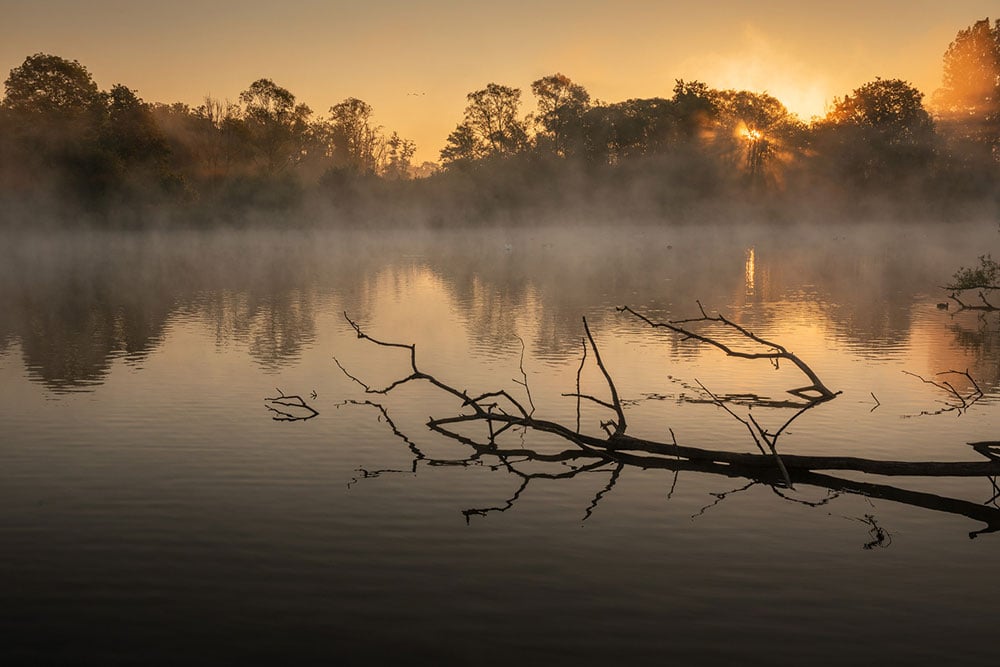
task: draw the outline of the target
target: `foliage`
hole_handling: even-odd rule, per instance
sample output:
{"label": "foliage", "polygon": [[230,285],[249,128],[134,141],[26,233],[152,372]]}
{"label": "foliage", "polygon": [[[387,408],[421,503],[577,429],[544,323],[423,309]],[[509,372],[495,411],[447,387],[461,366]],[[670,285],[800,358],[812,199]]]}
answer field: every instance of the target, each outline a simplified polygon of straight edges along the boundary
{"label": "foliage", "polygon": [[373,127],[370,122],[374,111],[370,105],[359,99],[351,97],[330,108],[330,122],[334,161],[336,166],[360,173],[375,173],[381,161],[385,148],[385,143],[381,133],[381,127]]}
{"label": "foliage", "polygon": [[467,94],[463,114],[440,152],[440,162],[414,166],[415,143],[375,123],[372,105],[349,96],[318,118],[287,89],[266,78],[256,79],[233,101],[206,97],[202,105],[148,104],[124,84],[101,90],[79,62],[41,53],[30,56],[7,77],[0,109],[0,218],[9,220],[15,210],[26,225],[42,218],[41,211],[69,220],[106,221],[127,217],[139,222],[156,206],[177,220],[241,219],[255,210],[340,215],[354,219],[405,219],[413,211],[427,211],[431,225],[448,218],[519,218],[523,209],[567,214],[594,209],[685,220],[699,211],[757,212],[772,217],[800,217],[807,202],[819,201],[836,216],[881,210],[884,206],[935,217],[953,210],[989,214],[1000,209],[1000,87],[1000,23],[982,20],[959,32],[944,56],[944,85],[935,97],[935,121],[924,106],[924,94],[904,80],[877,78],[836,99],[826,116],[806,125],[768,92],[715,89],[698,80],[677,80],[669,95],[603,102],[561,72],[531,82],[534,109],[523,116],[521,89],[492,82]]}
{"label": "foliage", "polygon": [[102,102],[99,91],[88,70],[78,62],[47,54],[37,53],[27,58],[22,65],[13,69],[5,82],[5,93],[4,106],[13,111],[31,114],[83,114]]}
{"label": "foliage", "polygon": [[896,143],[914,140],[919,134],[932,128],[932,120],[922,104],[923,94],[909,83],[899,79],[876,79],[858,88],[843,98],[834,100],[834,107],[827,117],[827,122],[837,125],[874,129],[887,136],[889,140]]}
{"label": "foliage", "polygon": [[540,149],[549,151],[557,156],[565,156],[570,153],[578,152],[582,144],[583,130],[582,118],[590,106],[590,96],[584,87],[574,83],[566,76],[560,73],[537,79],[530,85],[537,102],[537,109],[534,119],[537,129],[536,144]]}
{"label": "foliage", "polygon": [[945,53],[943,61],[943,86],[935,94],[935,103],[945,112],[966,117],[995,119],[1000,109],[1000,19],[991,26],[989,19],[983,19],[960,31]]}
{"label": "foliage", "polygon": [[992,259],[990,253],[979,257],[979,265],[971,268],[961,267],[953,276],[953,282],[947,288],[956,291],[970,289],[981,289],[997,287],[1000,282],[1000,265]]}
{"label": "foliage", "polygon": [[979,188],[988,187],[995,174],[984,173],[981,167],[984,163],[994,167],[1000,163],[1000,19],[991,25],[989,19],[983,19],[960,31],[945,53],[943,61],[943,86],[934,93],[933,101],[940,122],[947,127],[950,147],[949,158],[961,171],[954,185],[966,188],[972,183],[980,182]]}
{"label": "foliage", "polygon": [[936,135],[933,121],[921,102],[924,94],[903,80],[876,78],[834,102],[833,108],[817,126],[815,144],[820,150],[820,159],[833,166],[835,176],[851,180],[860,185],[904,183],[926,171],[930,166],[936,152]]}
{"label": "foliage", "polygon": [[413,141],[402,138],[395,131],[386,141],[385,163],[382,175],[389,179],[399,180],[408,178],[412,171],[412,159],[416,151],[416,145]]}
{"label": "foliage", "polygon": [[730,139],[735,138],[736,146],[732,153],[738,157],[746,177],[752,182],[758,182],[772,172],[773,163],[781,153],[789,155],[800,149],[797,141],[802,123],[778,100],[769,94],[745,91],[725,90],[714,94],[713,105],[725,130],[722,135]]}
{"label": "foliage", "polygon": [[490,83],[484,88],[467,94],[468,104],[465,109],[463,121],[449,137],[446,145],[441,154],[441,159],[447,163],[493,156],[507,156],[515,154],[525,147],[528,137],[526,124],[519,116],[521,89]]}
{"label": "foliage", "polygon": [[296,104],[295,96],[269,79],[259,79],[251,84],[249,88],[240,93],[239,99],[244,106],[244,119],[248,142],[267,173],[273,174],[295,165],[303,157],[308,135],[308,122],[312,112],[305,104]]}

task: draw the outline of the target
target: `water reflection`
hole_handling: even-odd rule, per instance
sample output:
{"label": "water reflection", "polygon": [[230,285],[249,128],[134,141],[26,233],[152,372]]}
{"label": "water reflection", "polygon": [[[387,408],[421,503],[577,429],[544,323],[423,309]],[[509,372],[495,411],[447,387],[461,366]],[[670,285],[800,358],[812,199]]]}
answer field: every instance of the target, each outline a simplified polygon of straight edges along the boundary
{"label": "water reflection", "polygon": [[246,291],[236,292],[229,290],[210,293],[194,301],[196,316],[205,320],[212,329],[217,347],[226,347],[235,341],[246,344],[249,353],[264,369],[274,371],[290,360],[298,357],[304,347],[315,339],[315,294],[295,286],[287,286],[281,289],[269,290],[263,294]]}
{"label": "water reflection", "polygon": [[955,343],[962,352],[972,358],[971,367],[975,369],[974,374],[978,381],[984,383],[988,387],[1000,386],[1000,325],[995,316],[976,315],[974,319],[960,314],[945,327],[953,335]]}
{"label": "water reflection", "polygon": [[[614,232],[539,229],[507,232],[400,234],[393,237],[335,234],[301,237],[270,234],[117,235],[19,239],[4,249],[0,271],[0,340],[5,349],[18,342],[30,375],[55,391],[92,387],[104,381],[114,358],[137,364],[160,346],[177,318],[200,323],[222,349],[236,344],[266,371],[275,371],[301,355],[317,338],[316,320],[331,297],[362,318],[377,310],[388,286],[399,295],[410,289],[417,276],[428,277],[453,305],[449,317],[459,321],[477,353],[507,353],[525,339],[532,356],[559,364],[575,354],[579,343],[578,316],[587,314],[598,330],[615,329],[614,305],[636,304],[656,318],[689,313],[695,299],[729,313],[739,324],[764,331],[811,330],[817,349],[836,341],[861,355],[880,360],[905,352],[915,333],[915,314],[947,321],[946,313],[923,314],[936,297],[941,278],[980,248],[975,234],[854,228],[826,239],[802,231],[731,227],[693,229],[623,228]],[[927,349],[956,349],[971,360],[970,370],[989,390],[1000,382],[995,328],[978,327],[959,316],[944,327],[922,327]],[[948,242],[966,234],[964,245],[946,253]],[[690,354],[689,347],[674,346],[675,356]]]}
{"label": "water reflection", "polygon": [[[744,393],[738,398],[722,398],[695,381],[711,402],[744,425],[760,453],[749,454],[680,444],[670,427],[671,443],[628,436],[625,407],[584,317],[585,342],[575,392],[562,394],[576,400],[576,425],[536,417],[534,401],[530,410],[502,386],[469,391],[443,381],[424,370],[413,343],[373,337],[348,316],[347,320],[359,338],[379,350],[408,350],[409,364],[383,385],[375,386],[353,374],[336,359],[340,371],[367,394],[388,398],[405,385],[426,383],[432,392],[461,402],[442,417],[431,417],[426,426],[434,433],[469,450],[468,456],[441,458],[426,455],[394,422],[385,406],[367,399],[345,401],[344,405],[372,406],[415,456],[407,473],[416,473],[420,464],[435,466],[486,466],[521,479],[515,493],[500,504],[463,510],[466,518],[510,510],[532,480],[565,480],[592,473],[609,472],[608,481],[588,505],[582,519],[590,518],[604,496],[611,492],[626,467],[648,470],[666,469],[675,473],[670,495],[681,470],[750,480],[741,488],[719,494],[698,515],[732,495],[758,485],[769,487],[781,499],[811,507],[824,506],[843,492],[971,518],[986,525],[969,533],[970,538],[1000,530],[997,477],[1000,472],[1000,442],[973,442],[973,448],[985,461],[950,462],[872,459],[853,456],[805,456],[778,452],[778,440],[791,424],[810,411],[836,399],[841,393],[829,390],[810,367],[779,344],[765,340],[722,317],[703,316],[697,319],[659,323],[626,308],[627,312],[647,324],[745,361],[763,356],[777,364],[779,359],[792,363],[814,384],[788,391],[796,400],[775,401]],[[829,474],[834,471],[880,476],[984,478],[995,492],[985,504],[863,480]],[[743,341],[767,348],[763,353],[741,351],[711,333],[693,326],[719,323]],[[952,393],[961,404],[952,408],[962,414],[983,396],[968,373],[961,374],[977,389],[971,402],[958,391],[951,379],[921,381]],[[782,426],[767,428],[751,411],[744,419],[733,408],[738,405],[786,412]],[[581,399],[612,415],[599,418],[600,436],[581,428]],[[605,398],[581,388],[581,374],[589,357],[603,380]],[[869,516],[865,516],[874,537],[864,548],[885,544],[889,535]],[[819,487],[828,493],[821,501],[809,501],[795,495],[801,486]],[[361,478],[373,478],[402,469],[361,470]],[[531,400],[527,376],[521,367],[524,381],[515,380]],[[545,450],[540,447],[547,437],[551,443]],[[469,433],[474,428],[486,434]],[[938,415],[949,410],[923,414]]]}
{"label": "water reflection", "polygon": [[[598,451],[576,447],[542,451],[521,445],[503,446],[494,441],[481,442],[453,431],[431,427],[434,431],[464,446],[468,452],[466,456],[439,458],[426,455],[407,435],[396,427],[383,405],[375,403],[351,401],[356,405],[368,405],[376,408],[393,431],[407,446],[413,455],[411,465],[405,469],[358,470],[359,474],[351,483],[395,473],[415,474],[421,466],[481,466],[500,474],[509,474],[521,480],[510,496],[491,506],[466,508],[461,513],[467,518],[511,510],[533,480],[568,480],[582,475],[607,474],[607,480],[580,515],[584,522],[591,517],[604,497],[612,491],[626,468],[672,471],[674,475],[667,498],[672,495],[680,472],[692,472],[725,478],[749,480],[747,484],[730,491],[715,493],[715,501],[702,508],[696,516],[704,513],[724,500],[758,485],[768,488],[783,501],[809,508],[823,507],[842,494],[852,494],[968,518],[983,523],[982,527],[968,533],[969,538],[1000,531],[1000,490],[996,474],[981,475],[993,495],[983,504],[956,498],[806,470],[789,470],[791,488],[787,483],[783,472],[776,467],[746,466],[649,455],[622,451]],[[873,540],[864,547],[887,546],[888,536],[870,514],[864,520],[872,530]],[[990,461],[1000,461],[997,443],[982,443],[978,448]],[[827,493],[821,500],[808,500],[801,487],[819,488]]]}
{"label": "water reflection", "polygon": [[214,334],[217,345],[223,348],[235,342],[245,344],[251,357],[266,369],[275,369],[298,354],[315,336],[314,288],[309,268],[298,263],[299,249],[290,255],[287,248],[260,247],[243,239],[216,236],[192,237],[182,235],[164,238],[153,236],[104,236],[47,240],[32,238],[7,248],[0,288],[4,317],[0,322],[0,340],[19,342],[27,372],[56,392],[92,387],[105,381],[112,359],[121,358],[136,366],[162,343],[174,318],[196,319]]}

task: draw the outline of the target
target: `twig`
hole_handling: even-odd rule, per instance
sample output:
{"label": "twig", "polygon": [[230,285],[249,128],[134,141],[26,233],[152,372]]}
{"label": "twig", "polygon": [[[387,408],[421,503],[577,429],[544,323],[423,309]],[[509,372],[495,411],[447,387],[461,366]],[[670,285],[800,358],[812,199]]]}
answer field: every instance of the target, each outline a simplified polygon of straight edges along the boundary
{"label": "twig", "polygon": [[704,514],[709,509],[713,508],[727,498],[728,496],[748,490],[759,483],[758,481],[750,481],[749,483],[741,487],[725,492],[714,492],[709,494],[716,498],[716,500],[709,504],[701,508],[702,509],[690,518],[696,518]]}
{"label": "twig", "polygon": [[[305,421],[313,418],[319,415],[319,412],[309,405],[299,395],[285,395],[279,388],[275,388],[279,395],[276,397],[267,397],[264,399],[266,409],[276,414],[271,418],[275,421]],[[292,411],[280,409],[278,406],[282,408],[290,408]],[[307,414],[300,413],[303,409]]]}
{"label": "twig", "polygon": [[585,333],[587,338],[594,353],[595,361],[598,367],[601,371],[609,388],[612,400],[612,405],[610,406],[616,413],[618,420],[614,427],[614,431],[612,437],[623,435],[626,429],[626,422],[622,406],[614,383],[601,358],[599,350],[587,323],[586,317],[582,318]]}
{"label": "twig", "polygon": [[[426,425],[433,431],[473,449],[470,457],[458,460],[421,459],[428,465],[480,466],[484,457],[494,457],[504,468],[523,478],[566,479],[578,474],[603,471],[608,464],[675,471],[674,486],[679,472],[685,470],[750,480],[750,484],[765,484],[777,491],[778,486],[791,487],[792,483],[818,486],[834,492],[853,493],[964,516],[983,522],[986,527],[970,533],[970,537],[1000,530],[1000,511],[995,507],[877,484],[839,478],[813,471],[845,470],[877,475],[979,477],[1000,475],[1000,442],[971,443],[987,460],[972,462],[922,462],[875,460],[838,456],[777,455],[776,441],[799,415],[828,399],[818,398],[807,403],[772,434],[751,416],[742,419],[721,399],[699,384],[713,401],[746,426],[761,453],[743,453],[680,445],[671,430],[671,442],[659,442],[625,435],[621,401],[585,320],[586,337],[583,342],[585,354],[588,340],[611,392],[611,401],[602,401],[617,414],[618,420],[603,423],[608,437],[580,433],[579,416],[576,429],[531,415],[503,390],[489,391],[474,397],[418,369],[412,345],[384,343],[367,336],[352,322],[359,337],[380,345],[409,349],[412,374],[387,386],[385,393],[412,379],[422,379],[455,398],[470,411],[439,418],[430,418]],[[500,443],[499,436],[511,428],[530,429],[564,439],[572,448],[556,452],[537,452],[525,447],[523,437],[519,448]],[[475,422],[486,422],[490,438],[484,444],[454,429]],[[521,461],[554,464],[570,468],[558,474],[519,471]],[[497,398],[502,398],[519,409],[507,411],[498,406]],[[576,399],[579,403],[585,395],[580,389],[582,370],[578,372]],[[354,380],[369,393],[381,393],[360,380]],[[950,381],[937,383],[946,391],[955,390]],[[731,492],[716,495],[717,503]],[[348,377],[353,377],[338,363]]]}
{"label": "twig", "polygon": [[613,470],[607,484],[597,492],[591,503],[586,509],[583,521],[589,519],[603,497],[613,489],[625,465],[620,462]]}
{"label": "twig", "polygon": [[892,540],[891,533],[879,526],[873,514],[867,514],[862,518],[855,519],[869,526],[869,533],[872,539],[861,546],[865,550],[871,550],[876,547],[883,548],[887,548],[891,546]]}
{"label": "twig", "polygon": [[387,410],[383,405],[367,400],[362,401],[352,400],[345,400],[335,406],[337,408],[347,405],[360,406],[369,406],[374,408],[380,412],[379,422],[384,420],[394,434],[403,441],[414,455],[416,459],[422,459],[426,458],[424,454],[413,441],[409,439],[407,435],[400,431],[389,415]]}
{"label": "twig", "polygon": [[524,358],[526,346],[523,339],[518,335],[518,339],[521,345],[521,351],[519,363],[519,368],[524,381],[522,381],[513,378],[512,381],[524,387],[531,409],[528,415],[529,417],[535,413],[535,406],[532,399],[530,389],[528,385],[528,379],[524,367]]}
{"label": "twig", "polygon": [[943,401],[945,407],[935,411],[921,411],[920,416],[932,416],[954,411],[959,417],[985,395],[968,370],[964,371],[949,370],[936,373],[934,377],[949,375],[958,375],[966,378],[972,386],[972,390],[967,394],[961,394],[950,381],[937,381],[925,378],[919,375],[905,370],[900,372],[918,379],[922,382],[936,387],[948,393],[955,400],[951,402]]}
{"label": "twig", "polygon": [[[678,480],[680,471],[678,467],[674,472],[672,483],[667,495],[667,499],[670,500],[675,490]],[[674,446],[677,447],[677,440],[672,428],[667,428],[671,436]],[[678,455],[678,460],[681,457]]]}
{"label": "twig", "polygon": [[587,356],[587,349],[586,340],[581,337],[582,351],[582,355],[580,365],[577,370],[576,377],[576,393],[577,397],[576,406],[576,432],[579,433],[581,426],[581,375]]}
{"label": "twig", "polygon": [[740,417],[712,392],[697,379],[694,380],[710,398],[713,403],[724,410],[737,420],[744,424],[761,453],[767,455],[756,433],[748,421]]}
{"label": "twig", "polygon": [[[696,301],[701,313],[700,317],[660,322],[654,321],[626,305],[615,308],[620,312],[626,312],[653,328],[663,328],[682,335],[682,340],[695,340],[712,346],[722,351],[728,356],[746,359],[766,359],[776,364],[780,359],[786,359],[795,365],[812,383],[807,386],[789,390],[788,393],[807,400],[830,400],[840,393],[832,391],[825,386],[814,371],[798,357],[779,344],[761,337],[721,315],[709,316],[700,301]],[[736,331],[745,338],[770,350],[765,352],[745,352],[736,350],[718,340],[692,330],[684,325],[701,322],[717,323]],[[807,392],[817,392],[815,397]]]}

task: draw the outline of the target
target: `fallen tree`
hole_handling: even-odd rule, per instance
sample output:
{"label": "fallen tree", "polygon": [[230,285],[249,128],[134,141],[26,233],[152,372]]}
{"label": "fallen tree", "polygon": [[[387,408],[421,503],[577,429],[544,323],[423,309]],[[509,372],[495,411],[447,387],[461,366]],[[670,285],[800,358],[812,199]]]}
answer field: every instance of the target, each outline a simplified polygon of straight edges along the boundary
{"label": "fallen tree", "polygon": [[[466,516],[509,509],[531,480],[568,478],[582,473],[611,469],[611,482],[596,496],[587,515],[613,486],[624,466],[692,471],[750,480],[750,486],[763,483],[787,500],[792,500],[780,490],[803,484],[826,489],[833,494],[852,493],[964,516],[983,522],[986,527],[970,533],[970,537],[1000,530],[1000,509],[994,506],[1000,494],[995,478],[1000,474],[1000,442],[972,443],[974,450],[986,460],[959,462],[926,462],[881,460],[844,456],[814,456],[779,454],[776,443],[789,424],[805,412],[835,398],[840,393],[830,390],[807,364],[779,344],[760,337],[720,315],[709,316],[699,302],[701,317],[658,323],[627,306],[617,308],[652,327],[667,330],[698,343],[710,345],[733,357],[792,362],[812,384],[788,390],[799,402],[778,402],[780,407],[795,407],[795,413],[773,432],[763,426],[750,414],[743,419],[723,400],[699,384],[712,401],[746,426],[760,454],[681,445],[671,430],[671,443],[629,436],[623,403],[587,322],[583,317],[583,353],[575,392],[562,395],[577,398],[577,422],[575,427],[534,416],[534,405],[529,409],[503,387],[474,394],[446,383],[418,367],[415,343],[388,342],[372,337],[344,312],[344,316],[359,338],[380,347],[406,350],[411,372],[383,387],[374,387],[349,372],[335,357],[339,369],[369,395],[387,395],[406,383],[422,381],[457,399],[459,414],[430,418],[426,425],[430,430],[472,449],[470,456],[454,459],[428,459],[413,442],[396,428],[383,405],[370,401],[348,401],[352,404],[374,406],[414,454],[413,470],[420,460],[433,465],[473,465],[488,456],[496,458],[501,466],[523,479],[520,487],[503,506],[465,511]],[[847,471],[884,476],[989,478],[996,492],[986,505],[869,482],[861,482],[829,475],[829,471]],[[522,444],[513,446],[497,441],[503,434],[514,429],[552,434],[569,444],[560,452],[540,452]],[[738,350],[689,326],[702,321],[717,324],[736,332],[764,350],[750,352]],[[580,374],[590,354],[606,383],[607,399],[581,392]],[[601,435],[584,433],[580,424],[580,401],[586,400],[607,409],[612,415],[600,422]],[[571,466],[556,473],[521,472],[520,467],[525,461]],[[484,425],[484,437],[472,437],[459,430],[462,425]],[[390,471],[363,471],[365,477]],[[515,381],[527,390],[527,375],[523,382]]]}

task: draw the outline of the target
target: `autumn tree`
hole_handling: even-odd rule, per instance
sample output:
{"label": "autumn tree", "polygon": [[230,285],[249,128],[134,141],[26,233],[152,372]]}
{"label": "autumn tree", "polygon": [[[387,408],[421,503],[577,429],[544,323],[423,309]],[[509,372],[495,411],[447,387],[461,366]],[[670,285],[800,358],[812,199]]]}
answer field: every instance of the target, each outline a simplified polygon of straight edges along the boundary
{"label": "autumn tree", "polygon": [[949,141],[949,159],[953,165],[964,165],[964,176],[958,180],[968,181],[968,177],[989,180],[990,176],[981,172],[983,165],[1000,161],[1000,19],[991,25],[989,19],[983,19],[960,31],[945,53],[943,61],[943,86],[934,93],[933,101],[945,135]]}
{"label": "autumn tree", "polygon": [[935,106],[944,114],[966,118],[995,121],[1000,110],[1000,19],[991,26],[989,19],[984,19],[960,31],[945,53],[943,61],[943,85],[934,95]]}

